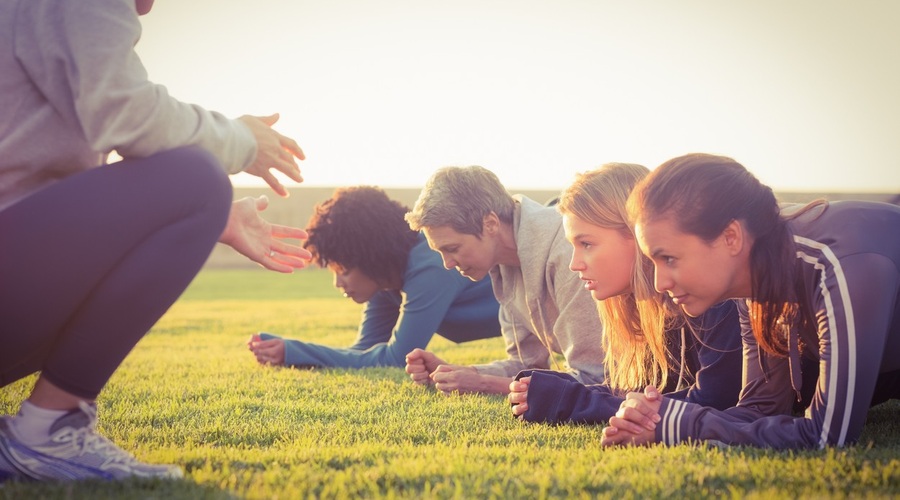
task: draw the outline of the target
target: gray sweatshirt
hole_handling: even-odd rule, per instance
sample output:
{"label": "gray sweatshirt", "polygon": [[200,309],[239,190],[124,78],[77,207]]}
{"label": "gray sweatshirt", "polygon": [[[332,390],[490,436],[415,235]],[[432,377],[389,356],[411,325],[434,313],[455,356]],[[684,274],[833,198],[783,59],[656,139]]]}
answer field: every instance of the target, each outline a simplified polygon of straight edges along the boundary
{"label": "gray sweatshirt", "polygon": [[198,145],[217,157],[230,174],[247,168],[256,156],[256,142],[249,129],[240,122],[170,97],[165,87],[152,83],[134,49],[142,31],[133,0],[5,0],[0,3],[0,210],[57,180],[104,163],[107,154],[115,149],[124,158],[145,156],[182,146]]}
{"label": "gray sweatshirt", "polygon": [[475,366],[479,373],[512,377],[522,370],[551,368],[550,352],[562,354],[567,364],[566,368],[580,383],[593,384],[604,382],[604,373],[601,325],[595,303],[576,273],[569,269],[573,248],[565,239],[561,216],[555,208],[546,207],[525,197],[517,195],[513,226],[520,266],[497,265],[489,271],[495,296],[500,304],[501,333],[506,343],[508,359]]}

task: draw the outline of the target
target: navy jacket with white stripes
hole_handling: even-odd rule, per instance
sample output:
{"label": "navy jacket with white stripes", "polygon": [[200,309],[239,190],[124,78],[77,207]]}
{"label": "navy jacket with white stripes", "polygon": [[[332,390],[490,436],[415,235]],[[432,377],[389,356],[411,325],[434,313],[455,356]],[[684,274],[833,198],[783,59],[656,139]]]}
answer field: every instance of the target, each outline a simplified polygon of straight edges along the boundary
{"label": "navy jacket with white stripes", "polygon": [[[724,410],[736,404],[741,387],[741,330],[735,301],[728,300],[711,308],[698,318],[689,318],[690,326],[666,331],[667,349],[670,354],[669,386],[663,389],[665,396]],[[615,414],[624,398],[614,392],[605,384],[584,385],[565,373],[546,370],[528,370],[520,373],[516,378],[531,376],[527,397],[528,409],[522,416],[525,421],[549,423],[567,422],[593,425],[605,423]]]}
{"label": "navy jacket with white stripes", "polygon": [[[815,330],[806,333],[791,329],[790,357],[778,357],[767,354],[758,347],[748,324],[746,304],[741,310],[745,381],[738,406],[722,411],[664,397],[660,409],[661,420],[656,430],[656,441],[673,444],[690,439],[737,445],[752,445],[776,448],[809,448],[846,445],[858,440],[878,383],[879,396],[900,397],[900,387],[884,385],[887,380],[897,381],[900,368],[900,207],[884,203],[843,201],[829,203],[824,210],[816,209],[788,222],[793,237],[801,280],[798,290],[812,313]],[[803,416],[792,416],[791,409],[801,388],[799,343],[811,348],[805,354],[818,358],[818,379],[812,401]]]}

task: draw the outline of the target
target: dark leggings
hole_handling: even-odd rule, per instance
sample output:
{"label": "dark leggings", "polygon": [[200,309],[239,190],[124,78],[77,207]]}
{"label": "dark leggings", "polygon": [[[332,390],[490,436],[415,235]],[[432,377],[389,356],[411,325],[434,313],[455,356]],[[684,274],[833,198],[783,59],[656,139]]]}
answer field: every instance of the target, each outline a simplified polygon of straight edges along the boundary
{"label": "dark leggings", "polygon": [[94,168],[61,180],[0,212],[0,387],[38,371],[56,386],[81,398],[94,399],[132,348],[176,300],[200,269],[225,227],[231,202],[231,185],[221,166],[209,153],[193,147],[168,151],[145,158]]}

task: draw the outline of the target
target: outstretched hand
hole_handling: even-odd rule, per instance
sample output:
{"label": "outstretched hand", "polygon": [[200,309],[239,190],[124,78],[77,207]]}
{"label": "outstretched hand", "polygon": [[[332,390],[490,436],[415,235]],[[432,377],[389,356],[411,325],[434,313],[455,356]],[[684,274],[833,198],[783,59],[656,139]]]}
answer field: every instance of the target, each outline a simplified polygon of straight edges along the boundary
{"label": "outstretched hand", "polygon": [[258,198],[247,197],[233,202],[227,225],[219,241],[230,246],[240,253],[270,270],[290,274],[293,270],[305,267],[311,258],[310,252],[300,246],[286,242],[285,239],[305,239],[309,236],[301,229],[288,226],[271,224],[261,217],[260,213],[268,207],[268,197],[262,196]]}
{"label": "outstretched hand", "polygon": [[279,119],[278,113],[272,115],[260,117],[248,115],[243,116],[238,119],[247,126],[256,139],[257,145],[257,154],[253,163],[244,170],[248,173],[260,177],[278,194],[283,197],[289,196],[287,190],[270,171],[271,167],[283,173],[296,182],[302,182],[303,178],[295,159],[304,160],[305,155],[299,145],[292,139],[277,132],[271,128]]}

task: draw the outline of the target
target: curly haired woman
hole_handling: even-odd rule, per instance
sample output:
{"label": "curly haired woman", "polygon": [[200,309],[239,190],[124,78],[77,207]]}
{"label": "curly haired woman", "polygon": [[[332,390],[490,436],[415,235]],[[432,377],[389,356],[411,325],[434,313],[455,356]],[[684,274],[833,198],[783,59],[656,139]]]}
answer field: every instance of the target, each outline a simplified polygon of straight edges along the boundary
{"label": "curly haired woman", "polygon": [[440,254],[430,249],[424,237],[411,229],[403,218],[409,208],[389,198],[381,188],[367,186],[339,188],[331,198],[318,205],[307,227],[309,238],[304,244],[317,264],[333,271],[335,286],[343,290],[344,296],[365,305],[356,341],[351,347],[344,349],[285,339],[265,333],[253,336],[247,345],[261,364],[309,367],[335,367],[358,368],[377,366],[405,366],[405,355],[416,348],[425,348],[436,332],[454,343],[499,336],[498,306],[489,281],[473,282],[453,270],[444,269]]}

